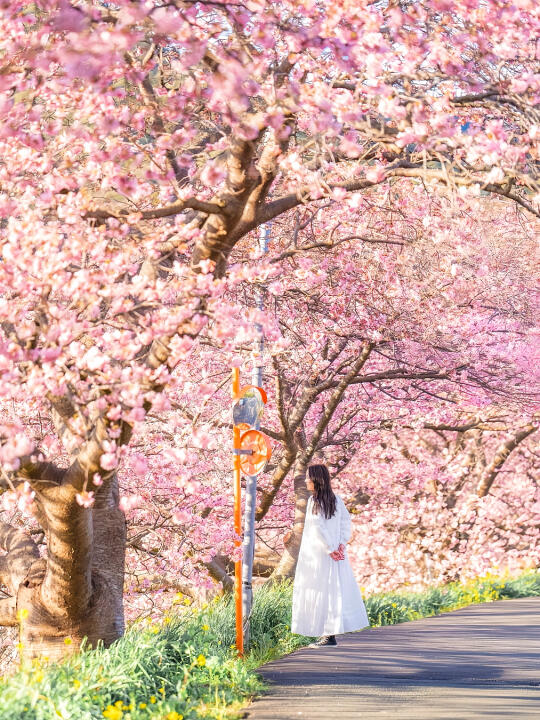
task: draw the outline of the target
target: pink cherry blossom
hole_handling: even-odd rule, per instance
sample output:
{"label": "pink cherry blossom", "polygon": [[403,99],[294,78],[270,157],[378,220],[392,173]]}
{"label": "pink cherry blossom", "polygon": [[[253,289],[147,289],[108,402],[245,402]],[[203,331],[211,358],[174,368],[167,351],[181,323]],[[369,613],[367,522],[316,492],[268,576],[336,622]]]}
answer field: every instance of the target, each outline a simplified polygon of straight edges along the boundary
{"label": "pink cherry blossom", "polygon": [[[350,551],[358,578],[370,590],[441,582],[498,567],[518,568],[536,562],[539,545],[536,441],[538,372],[535,241],[539,213],[537,87],[532,49],[540,29],[534,1],[460,0],[415,4],[370,2],[205,4],[117,3],[106,6],[50,0],[32,14],[18,3],[4,3],[0,24],[0,453],[6,519],[25,524],[16,513],[31,510],[41,487],[35,477],[49,469],[75,474],[78,503],[96,513],[128,511],[129,537],[141,538],[127,548],[129,616],[166,605],[173,575],[197,590],[213,585],[213,557],[237,557],[232,526],[230,367],[239,367],[247,385],[253,365],[262,367],[268,399],[262,422],[273,444],[274,460],[259,478],[257,553],[286,558],[282,539],[303,499],[293,477],[295,461],[325,458],[354,517],[355,536]],[[365,353],[365,362],[336,401],[334,393]],[[500,466],[495,462],[504,443],[513,447]],[[112,503],[93,503],[115,486]],[[261,252],[261,227],[268,239],[268,252]]]}

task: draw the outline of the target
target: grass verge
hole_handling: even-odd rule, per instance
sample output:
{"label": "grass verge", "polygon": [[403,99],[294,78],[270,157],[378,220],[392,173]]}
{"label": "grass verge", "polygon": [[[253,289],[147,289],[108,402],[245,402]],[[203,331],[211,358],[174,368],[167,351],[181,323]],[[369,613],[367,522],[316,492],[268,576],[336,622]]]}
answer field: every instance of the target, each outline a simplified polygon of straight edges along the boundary
{"label": "grass verge", "polygon": [[[290,634],[291,584],[286,583],[272,587],[266,586],[257,591],[251,622],[252,650],[244,661],[237,659],[234,649],[234,606],[229,600],[221,599],[202,609],[191,609],[165,619],[164,623],[149,626],[135,625],[112,648],[84,651],[61,664],[45,666],[37,662],[0,682],[0,720],[143,720],[191,720],[205,718],[220,720],[233,717],[248,700],[264,688],[255,671],[263,663],[284,655],[305,644],[309,639]],[[367,598],[366,607],[373,626],[388,625],[430,616],[480,602],[540,595],[540,572],[530,572],[514,579],[487,576],[470,583],[456,583],[418,593],[385,593]]]}

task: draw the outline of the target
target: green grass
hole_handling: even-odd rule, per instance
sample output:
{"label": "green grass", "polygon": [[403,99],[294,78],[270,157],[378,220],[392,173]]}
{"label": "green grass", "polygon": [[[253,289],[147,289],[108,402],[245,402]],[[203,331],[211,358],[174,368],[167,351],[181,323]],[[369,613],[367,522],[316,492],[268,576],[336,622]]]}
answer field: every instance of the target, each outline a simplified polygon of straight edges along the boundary
{"label": "green grass", "polygon": [[365,601],[372,626],[392,625],[458,609],[473,604],[497,600],[536,596],[540,595],[540,572],[532,571],[513,579],[490,575],[465,583],[452,583],[444,586],[432,588],[420,593],[388,593],[371,596]]}
{"label": "green grass", "polygon": [[[265,662],[286,654],[307,643],[308,639],[290,634],[291,584],[262,587],[256,594],[252,622],[252,650],[244,661],[237,659],[234,646],[234,606],[230,600],[220,599],[206,607],[171,615],[164,623],[152,626],[134,625],[125,636],[110,648],[83,652],[62,663],[43,667],[37,663],[0,682],[0,720],[87,720],[107,717],[111,720],[191,720],[197,718],[231,719],[252,696],[264,689],[255,669]],[[540,595],[540,573],[531,572],[514,579],[488,576],[466,584],[457,583],[419,593],[395,593],[375,595],[367,598],[366,605],[372,626],[388,625],[429,616],[479,602]]]}

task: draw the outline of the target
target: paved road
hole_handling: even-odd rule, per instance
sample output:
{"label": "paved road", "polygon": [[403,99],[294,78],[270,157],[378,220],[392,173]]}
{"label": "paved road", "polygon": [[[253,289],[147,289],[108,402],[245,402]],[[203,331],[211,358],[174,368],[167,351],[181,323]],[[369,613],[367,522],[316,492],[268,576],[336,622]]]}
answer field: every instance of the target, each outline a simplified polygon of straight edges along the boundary
{"label": "paved road", "polygon": [[394,626],[372,629],[341,636],[338,647],[321,649],[304,648],[283,659],[267,664],[260,673],[270,684],[269,693],[252,704],[247,713],[249,720],[456,720],[540,718],[540,597],[487,603],[435,617]]}

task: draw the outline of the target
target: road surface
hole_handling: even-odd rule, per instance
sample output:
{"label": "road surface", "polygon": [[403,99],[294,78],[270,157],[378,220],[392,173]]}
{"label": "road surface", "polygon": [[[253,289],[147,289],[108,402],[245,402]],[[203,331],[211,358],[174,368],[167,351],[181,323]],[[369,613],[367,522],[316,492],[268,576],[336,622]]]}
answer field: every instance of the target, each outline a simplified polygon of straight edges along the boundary
{"label": "road surface", "polygon": [[516,719],[528,718],[540,720],[540,597],[485,603],[435,617],[397,625],[371,629],[338,637],[339,646],[319,649],[305,648],[261,668],[261,675],[270,685],[268,693],[251,705],[246,716],[251,720],[438,720]]}

